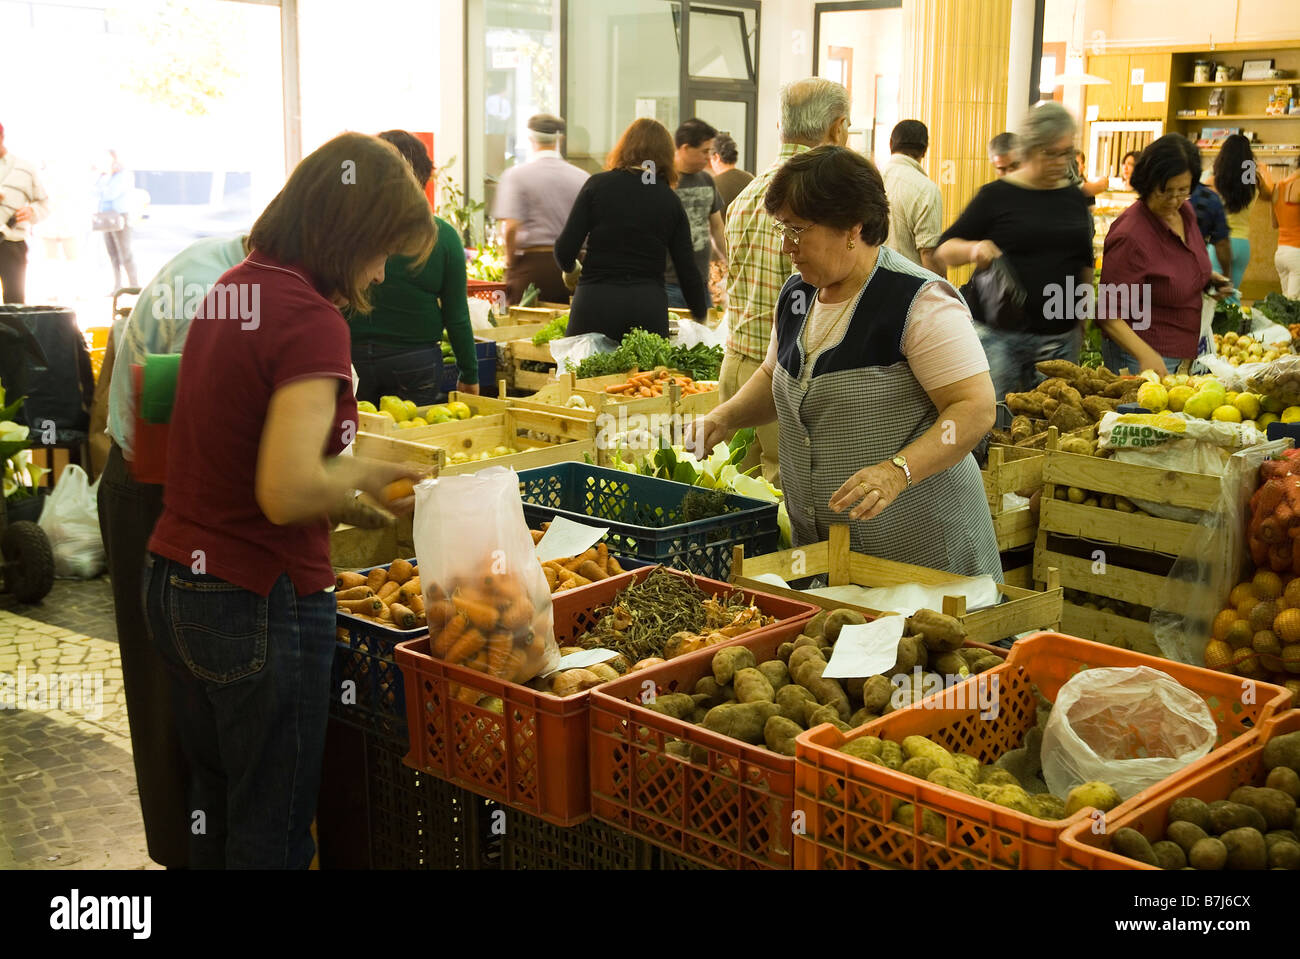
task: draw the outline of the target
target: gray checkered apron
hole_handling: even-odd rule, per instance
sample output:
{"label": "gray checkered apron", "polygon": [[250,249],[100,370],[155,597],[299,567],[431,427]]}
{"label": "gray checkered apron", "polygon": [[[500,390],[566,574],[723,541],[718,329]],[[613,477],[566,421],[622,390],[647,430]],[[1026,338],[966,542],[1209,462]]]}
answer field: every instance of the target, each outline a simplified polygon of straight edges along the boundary
{"label": "gray checkered apron", "polygon": [[778,361],[772,385],[780,429],[779,449],[783,484],[795,546],[827,540],[829,525],[849,523],[854,552],[972,576],[988,574],[1001,583],[1002,575],[996,539],[979,471],[972,456],[904,491],[883,513],[868,521],[855,522],[829,508],[830,497],[857,469],[888,460],[928,430],[938,419],[937,409],[911,371],[900,347],[914,299],[927,282],[942,282],[893,251],[882,246],[877,264],[860,294],[845,336],[816,357],[810,377],[800,377],[807,359],[802,340],[803,328],[817,290],[795,274],[783,286],[776,313]]}

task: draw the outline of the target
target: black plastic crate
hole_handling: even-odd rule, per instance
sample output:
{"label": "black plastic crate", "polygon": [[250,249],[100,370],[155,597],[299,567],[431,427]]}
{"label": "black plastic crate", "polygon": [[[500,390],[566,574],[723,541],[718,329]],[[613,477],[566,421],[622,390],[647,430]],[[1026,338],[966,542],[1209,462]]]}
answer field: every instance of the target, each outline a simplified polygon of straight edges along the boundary
{"label": "black plastic crate", "polygon": [[655,861],[652,868],[659,870],[707,871],[716,868],[687,858],[663,848],[655,847],[654,852]]}
{"label": "black plastic crate", "polygon": [[730,494],[724,503],[728,513],[691,522],[683,519],[683,498],[694,489],[686,484],[580,463],[572,462],[519,471],[524,513],[531,528],[560,514],[576,522],[597,523],[610,528],[604,539],[611,552],[725,581],[730,577],[733,546],[741,545],[750,556],[774,552],[779,546],[778,505]]}
{"label": "black plastic crate", "polygon": [[[475,338],[475,353],[478,369],[479,383],[484,395],[495,395],[496,383],[497,345],[495,341]],[[439,385],[440,393],[447,394],[456,390],[459,377],[459,369],[453,359],[443,359],[442,375]]]}
{"label": "black plastic crate", "polygon": [[505,815],[495,820],[501,833],[503,853],[502,864],[504,869],[639,870],[651,869],[652,847],[643,840],[592,818],[574,827],[560,827],[512,809],[498,810]]}

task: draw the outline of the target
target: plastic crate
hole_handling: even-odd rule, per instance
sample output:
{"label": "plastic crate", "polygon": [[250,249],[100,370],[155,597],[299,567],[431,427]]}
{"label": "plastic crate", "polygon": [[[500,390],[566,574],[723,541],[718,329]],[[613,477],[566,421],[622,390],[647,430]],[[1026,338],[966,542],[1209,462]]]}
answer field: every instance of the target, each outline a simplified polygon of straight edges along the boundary
{"label": "plastic crate", "polygon": [[488,281],[471,278],[467,278],[467,296],[482,299],[490,303],[495,307],[499,303],[503,308],[502,313],[505,313],[505,298],[507,287],[506,282]]}
{"label": "plastic crate", "polygon": [[1060,850],[1060,867],[1064,869],[1153,870],[1159,868],[1140,863],[1110,851],[1111,836],[1117,829],[1127,827],[1137,830],[1153,843],[1164,838],[1169,806],[1180,797],[1196,797],[1208,803],[1224,799],[1237,787],[1247,785],[1262,785],[1265,775],[1262,759],[1263,748],[1271,737],[1300,730],[1300,710],[1290,710],[1269,721],[1260,729],[1238,739],[1212,756],[1206,757],[1166,783],[1156,796],[1122,816],[1107,815],[1104,831],[1095,831],[1093,822],[1087,820],[1074,824],[1062,834]]}
{"label": "plastic crate", "polygon": [[778,505],[735,495],[726,497],[727,514],[688,522],[682,520],[682,500],[692,488],[686,484],[580,463],[572,462],[520,471],[519,477],[525,515],[531,526],[559,515],[589,524],[595,521],[610,528],[605,540],[612,552],[659,563],[724,581],[730,577],[733,546],[743,546],[748,556],[775,551],[779,544]]}
{"label": "plastic crate", "polygon": [[[1016,643],[1005,664],[844,735],[828,724],[801,734],[796,741],[796,806],[806,814],[806,832],[795,837],[795,867],[805,869],[872,868],[949,869],[1056,869],[1061,832],[1091,814],[1086,808],[1065,821],[1044,821],[838,752],[845,742],[868,734],[897,741],[918,734],[989,763],[1020,744],[1037,719],[1034,686],[1052,702],[1068,679],[1086,668],[1147,666],[1160,670],[1205,699],[1218,726],[1220,745],[1248,733],[1290,703],[1290,691],[1264,683],[1254,684],[1254,704],[1243,704],[1241,678],[1055,633],[1039,633]],[[1150,800],[1163,786],[1159,784],[1127,800],[1108,814],[1108,821]],[[944,840],[921,833],[922,812],[928,810],[944,818]],[[895,800],[917,807],[912,829],[892,821]],[[982,716],[980,702],[996,696],[996,715]]]}
{"label": "plastic crate", "polygon": [[[395,655],[404,672],[412,742],[406,763],[443,777],[511,807],[560,826],[573,826],[589,818],[591,797],[588,781],[588,710],[590,690],[560,698],[439,660],[429,655],[427,636],[398,644]],[[611,601],[620,589],[649,575],[655,567],[646,567],[553,597],[556,641],[567,645],[598,621],[597,608]],[[783,619],[807,620],[815,610],[811,605],[744,591],[746,598],[768,614]],[[505,706],[500,714],[453,697],[452,686],[464,686],[483,695],[501,698]],[[728,583],[696,577],[701,589],[716,594],[736,591]]]}
{"label": "plastic crate", "polygon": [[[496,389],[497,350],[495,341],[475,338],[475,354],[477,362],[480,389],[489,394],[494,394]],[[459,378],[459,369],[455,362],[444,359],[439,387],[441,394],[449,394],[457,389]]]}
{"label": "plastic crate", "polygon": [[[337,642],[331,673],[330,714],[342,722],[385,739],[404,749],[408,742],[405,689],[400,668],[394,660],[394,649],[398,642],[427,635],[427,627],[408,630],[389,629],[339,610],[337,614],[336,638]],[[345,702],[344,682],[354,684],[347,690],[355,696],[355,702]],[[385,565],[358,570],[363,574]]]}
{"label": "plastic crate", "polygon": [[646,870],[651,868],[652,850],[644,841],[606,824],[590,819],[576,826],[561,827],[517,811],[509,811],[504,821],[502,868],[513,870],[540,869],[625,870]]}
{"label": "plastic crate", "polygon": [[[591,695],[591,785],[593,814],[703,867],[784,869],[792,866],[791,843],[794,822],[795,759],[647,709],[641,702],[648,681],[655,684],[656,695],[693,691],[696,681],[710,673],[715,647],[690,654],[598,687]],[[741,637],[736,644],[750,649],[759,663],[776,657],[779,646],[801,634],[807,619],[799,619]],[[665,752],[666,741],[676,739],[704,750],[698,763]],[[1004,651],[982,646],[1004,656]]]}

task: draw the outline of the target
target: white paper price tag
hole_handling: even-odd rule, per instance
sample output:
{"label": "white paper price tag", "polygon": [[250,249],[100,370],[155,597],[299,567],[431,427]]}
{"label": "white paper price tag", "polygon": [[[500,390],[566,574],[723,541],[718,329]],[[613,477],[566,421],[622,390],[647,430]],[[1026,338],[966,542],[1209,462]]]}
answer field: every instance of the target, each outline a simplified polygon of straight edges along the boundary
{"label": "white paper price tag", "polygon": [[619,655],[616,651],[607,649],[594,649],[571,653],[560,658],[556,671],[579,668],[583,668],[611,660]]}
{"label": "white paper price tag", "polygon": [[890,614],[863,625],[847,625],[842,628],[834,645],[831,658],[823,673],[824,677],[837,679],[864,678],[880,674],[896,663],[899,640],[903,637],[905,617]]}
{"label": "white paper price tag", "polygon": [[578,556],[596,544],[608,531],[609,527],[594,527],[573,522],[557,515],[551,523],[546,532],[535,548],[539,562]]}

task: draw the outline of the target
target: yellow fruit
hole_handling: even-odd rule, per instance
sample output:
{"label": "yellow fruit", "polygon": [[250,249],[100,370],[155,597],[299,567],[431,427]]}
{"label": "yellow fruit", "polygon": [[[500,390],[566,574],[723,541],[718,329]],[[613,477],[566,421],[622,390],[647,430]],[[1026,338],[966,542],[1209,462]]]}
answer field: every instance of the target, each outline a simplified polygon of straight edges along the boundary
{"label": "yellow fruit", "polygon": [[1228,391],[1225,395],[1225,402],[1228,404],[1234,404],[1236,399],[1240,394],[1236,391]]}
{"label": "yellow fruit", "polygon": [[1276,414],[1280,414],[1285,408],[1285,402],[1278,398],[1271,396],[1264,396],[1262,403],[1263,409],[1269,413]]}
{"label": "yellow fruit", "polygon": [[1269,630],[1273,628],[1275,619],[1279,614],[1279,608],[1277,604],[1271,601],[1261,601],[1252,608],[1249,618],[1250,625],[1254,631]]}
{"label": "yellow fruit", "polygon": [[430,422],[437,424],[450,422],[454,419],[448,412],[439,409],[437,412],[430,412]]}
{"label": "yellow fruit", "polygon": [[1281,641],[1288,644],[1300,642],[1300,608],[1289,608],[1281,611],[1275,618],[1272,628]]}
{"label": "yellow fruit", "polygon": [[396,423],[396,418],[393,412],[390,410],[385,409],[379,411],[379,415],[387,417],[390,421]]}
{"label": "yellow fruit", "polygon": [[1242,422],[1242,416],[1241,411],[1234,406],[1228,405],[1221,405],[1214,410],[1212,414],[1212,419],[1218,421],[1237,423]]}
{"label": "yellow fruit", "polygon": [[1214,619],[1212,629],[1212,635],[1215,640],[1225,640],[1229,631],[1234,623],[1238,622],[1236,609],[1226,609],[1219,612]]}
{"label": "yellow fruit", "polygon": [[1243,419],[1254,420],[1261,414],[1261,406],[1260,397],[1254,394],[1242,393],[1230,401],[1242,414]]}
{"label": "yellow fruit", "polygon": [[1260,662],[1258,654],[1251,647],[1245,647],[1235,650],[1232,663],[1233,671],[1239,675],[1250,678],[1262,679],[1265,673]]}
{"label": "yellow fruit", "polygon": [[1205,664],[1208,668],[1225,671],[1230,671],[1233,654],[1233,648],[1226,643],[1215,639],[1207,643],[1205,651]]}
{"label": "yellow fruit", "polygon": [[1300,406],[1291,406],[1283,410],[1281,415],[1280,422],[1284,424],[1294,423],[1300,420]]}
{"label": "yellow fruit", "polygon": [[371,401],[358,401],[357,406],[359,412],[364,412],[373,414],[378,412],[376,407]]}
{"label": "yellow fruit", "polygon": [[466,403],[459,401],[454,401],[446,405],[447,411],[457,419],[462,420],[468,419],[471,415],[471,411],[469,407]]}
{"label": "yellow fruit", "polygon": [[1262,598],[1256,596],[1253,586],[1253,581],[1248,581],[1236,585],[1231,591],[1229,597],[1229,606],[1234,609],[1253,598],[1257,599]]}
{"label": "yellow fruit", "polygon": [[1254,595],[1261,600],[1273,600],[1282,595],[1284,587],[1281,576],[1273,570],[1259,569],[1251,580],[1251,588]]}
{"label": "yellow fruit", "polygon": [[1254,633],[1248,621],[1240,619],[1236,619],[1225,635],[1224,640],[1231,648],[1241,648],[1251,645]]}
{"label": "yellow fruit", "polygon": [[1182,413],[1189,417],[1204,419],[1209,419],[1219,404],[1218,399],[1214,394],[1207,394],[1199,391],[1185,402],[1182,409]]}
{"label": "yellow fruit", "polygon": [[1137,400],[1140,405],[1153,412],[1160,412],[1168,408],[1168,393],[1165,387],[1157,383],[1147,382],[1140,387],[1137,394]]}
{"label": "yellow fruit", "polygon": [[1257,427],[1261,432],[1265,432],[1270,424],[1280,421],[1277,414],[1271,412],[1267,412],[1257,417],[1256,422]]}
{"label": "yellow fruit", "polygon": [[418,411],[418,408],[414,401],[406,400],[401,402],[406,413],[406,417],[408,420],[416,416]]}
{"label": "yellow fruit", "polygon": [[1300,577],[1290,579],[1284,588],[1283,597],[1285,603],[1287,607],[1300,608]]}
{"label": "yellow fruit", "polygon": [[1177,382],[1172,374],[1167,374],[1161,378],[1161,384],[1167,389],[1171,389],[1177,385]]}
{"label": "yellow fruit", "polygon": [[1168,410],[1175,412],[1183,412],[1185,403],[1195,395],[1195,391],[1191,387],[1184,385],[1177,385],[1168,390]]}
{"label": "yellow fruit", "polygon": [[397,429],[407,429],[414,428],[417,424],[410,420],[405,420],[397,423]]}
{"label": "yellow fruit", "polygon": [[429,425],[429,422],[422,417],[417,416],[408,421],[412,427],[420,427]]}
{"label": "yellow fruit", "polygon": [[1252,610],[1260,601],[1252,597],[1242,602],[1237,605],[1238,618],[1249,622]]}
{"label": "yellow fruit", "polygon": [[1080,504],[1087,498],[1084,490],[1074,487],[1070,487],[1067,491],[1067,497],[1070,502]]}

